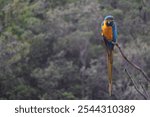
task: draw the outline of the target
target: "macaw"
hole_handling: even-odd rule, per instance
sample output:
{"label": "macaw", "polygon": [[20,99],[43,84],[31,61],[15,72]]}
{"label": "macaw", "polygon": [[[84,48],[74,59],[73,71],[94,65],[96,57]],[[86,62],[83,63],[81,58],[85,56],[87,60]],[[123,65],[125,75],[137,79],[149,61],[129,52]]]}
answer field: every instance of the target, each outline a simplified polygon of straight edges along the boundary
{"label": "macaw", "polygon": [[117,39],[117,28],[115,20],[114,22],[114,17],[110,15],[108,17],[107,15],[104,19],[104,20],[101,25],[101,34],[103,38],[103,40],[105,44],[107,52],[107,61],[108,73],[109,89],[108,88],[109,92],[110,97],[112,93],[112,71],[113,59],[113,55],[114,43],[116,43]]}

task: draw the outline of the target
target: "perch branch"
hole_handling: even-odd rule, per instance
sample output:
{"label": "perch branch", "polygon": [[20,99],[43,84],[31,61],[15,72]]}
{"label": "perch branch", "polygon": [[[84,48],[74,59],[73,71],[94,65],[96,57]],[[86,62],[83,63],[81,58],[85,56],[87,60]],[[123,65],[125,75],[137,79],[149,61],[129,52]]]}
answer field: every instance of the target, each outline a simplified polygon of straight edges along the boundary
{"label": "perch branch", "polygon": [[126,68],[125,67],[125,71],[130,79],[131,79],[132,82],[134,87],[138,93],[142,96],[143,96],[143,98],[147,100],[149,98],[143,94],[138,88],[132,77],[130,75]]}
{"label": "perch branch", "polygon": [[121,48],[118,43],[112,42],[115,46],[116,45],[120,52],[123,58],[131,65],[143,74],[143,75],[148,82],[150,82],[150,80],[147,75],[144,71],[145,70],[143,70],[138,66],[130,61],[124,54]]}

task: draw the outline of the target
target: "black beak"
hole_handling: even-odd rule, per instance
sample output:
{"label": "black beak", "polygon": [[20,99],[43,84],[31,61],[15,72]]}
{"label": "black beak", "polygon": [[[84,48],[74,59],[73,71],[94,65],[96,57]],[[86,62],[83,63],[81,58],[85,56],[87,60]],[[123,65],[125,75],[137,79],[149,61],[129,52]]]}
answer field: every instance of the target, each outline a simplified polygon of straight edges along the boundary
{"label": "black beak", "polygon": [[113,25],[113,21],[108,21],[107,24],[108,26],[112,26]]}

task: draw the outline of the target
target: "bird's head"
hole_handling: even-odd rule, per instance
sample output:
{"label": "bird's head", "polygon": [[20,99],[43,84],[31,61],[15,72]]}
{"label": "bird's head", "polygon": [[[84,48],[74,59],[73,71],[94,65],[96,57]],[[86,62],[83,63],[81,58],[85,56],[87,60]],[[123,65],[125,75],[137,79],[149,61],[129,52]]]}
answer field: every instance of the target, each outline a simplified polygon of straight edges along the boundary
{"label": "bird's head", "polygon": [[110,15],[108,17],[107,15],[104,19],[107,26],[113,26],[114,22],[114,17]]}

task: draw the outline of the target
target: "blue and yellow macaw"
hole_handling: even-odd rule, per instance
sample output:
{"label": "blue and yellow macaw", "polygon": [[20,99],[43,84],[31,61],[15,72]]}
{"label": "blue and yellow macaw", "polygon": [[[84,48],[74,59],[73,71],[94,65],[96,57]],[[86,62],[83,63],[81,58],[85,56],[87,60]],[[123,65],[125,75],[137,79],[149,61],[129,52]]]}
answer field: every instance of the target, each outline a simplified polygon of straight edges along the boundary
{"label": "blue and yellow macaw", "polygon": [[116,24],[114,20],[114,17],[110,15],[108,17],[107,15],[104,19],[104,20],[101,25],[101,34],[103,37],[104,42],[106,47],[107,53],[107,60],[108,72],[109,88],[109,94],[111,97],[112,89],[112,73],[113,57],[113,52],[114,46],[113,42],[115,43],[117,40],[117,29]]}

